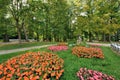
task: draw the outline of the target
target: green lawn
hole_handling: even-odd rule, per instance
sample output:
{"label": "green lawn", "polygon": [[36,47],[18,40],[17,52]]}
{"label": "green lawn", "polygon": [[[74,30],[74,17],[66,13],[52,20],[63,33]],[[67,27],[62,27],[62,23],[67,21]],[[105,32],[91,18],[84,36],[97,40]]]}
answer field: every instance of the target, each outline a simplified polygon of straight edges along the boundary
{"label": "green lawn", "polygon": [[[79,68],[83,67],[87,67],[86,68],[95,70],[100,71],[106,74],[111,75],[115,77],[115,80],[120,80],[120,56],[116,55],[118,54],[113,53],[111,49],[108,47],[101,47],[104,53],[105,57],[105,59],[98,59],[94,58],[90,59],[83,58],[79,58],[76,56],[72,54],[71,55],[71,51],[70,49],[66,51],[54,52],[54,54],[56,54],[64,60],[64,68],[65,72],[64,73],[60,79],[61,80],[77,80],[76,73],[79,69]],[[25,52],[17,52],[19,53],[14,53],[10,54],[0,55],[0,63],[1,63],[14,56],[25,53]],[[41,48],[43,49],[39,49],[31,50],[32,51],[50,51],[45,48]],[[27,52],[29,51],[25,51]]]}
{"label": "green lawn", "polygon": [[28,42],[30,43],[26,43],[16,44],[12,44],[0,45],[0,50],[9,50],[14,49],[23,48],[35,46],[39,46],[48,44],[52,44],[56,42]]}

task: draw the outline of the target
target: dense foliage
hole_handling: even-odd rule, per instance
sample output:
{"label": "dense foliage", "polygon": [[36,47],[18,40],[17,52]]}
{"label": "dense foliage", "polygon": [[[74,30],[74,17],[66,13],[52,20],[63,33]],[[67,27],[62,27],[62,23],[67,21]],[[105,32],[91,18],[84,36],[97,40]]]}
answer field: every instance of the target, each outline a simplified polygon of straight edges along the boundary
{"label": "dense foliage", "polygon": [[91,41],[94,40],[102,40],[106,41],[115,40],[119,41],[119,32],[120,26],[119,28],[120,18],[120,9],[119,5],[120,1],[118,0],[83,0],[34,0],[11,0],[3,1],[4,0],[0,1],[0,29],[0,38],[4,39],[4,41],[9,41],[9,38],[19,38],[19,42],[21,42],[21,39],[26,39],[24,40],[29,41],[30,38],[35,39],[38,41],[66,41],[72,39],[76,39],[79,34],[82,38],[82,39]]}

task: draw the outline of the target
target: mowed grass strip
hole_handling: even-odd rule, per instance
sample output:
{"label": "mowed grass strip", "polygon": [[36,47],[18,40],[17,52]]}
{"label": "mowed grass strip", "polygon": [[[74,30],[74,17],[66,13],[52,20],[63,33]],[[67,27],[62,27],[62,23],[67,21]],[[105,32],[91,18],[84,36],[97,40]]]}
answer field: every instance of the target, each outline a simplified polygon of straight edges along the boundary
{"label": "mowed grass strip", "polygon": [[[86,68],[99,71],[108,75],[113,75],[111,76],[115,77],[115,80],[120,80],[120,56],[112,52],[114,51],[110,50],[112,49],[108,47],[101,47],[103,51],[105,58],[103,59],[99,59],[93,58],[89,59],[85,58],[79,58],[75,55],[72,54],[71,48],[68,49],[70,50],[65,51],[51,52],[53,53],[59,55],[59,57],[61,57],[64,61],[64,71],[65,69],[64,73],[60,79],[61,80],[78,80],[77,75],[76,77],[76,72],[81,68],[87,67]],[[17,55],[25,53],[26,52],[20,52],[16,53],[8,54],[4,55],[0,55],[0,63],[4,62],[5,61],[14,56],[18,56]],[[41,48],[41,49],[30,50],[33,51],[45,51],[50,52],[50,51],[45,48]]]}

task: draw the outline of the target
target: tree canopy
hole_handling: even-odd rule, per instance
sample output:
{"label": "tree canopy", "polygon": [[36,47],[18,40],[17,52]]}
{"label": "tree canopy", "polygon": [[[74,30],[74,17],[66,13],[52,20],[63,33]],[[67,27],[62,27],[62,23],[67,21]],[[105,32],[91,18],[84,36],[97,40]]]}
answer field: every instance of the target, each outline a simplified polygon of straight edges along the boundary
{"label": "tree canopy", "polygon": [[90,40],[88,41],[96,40],[109,41],[114,40],[118,41],[119,39],[119,35],[120,25],[119,27],[120,19],[120,0],[1,0],[0,3],[0,30],[0,38],[4,40],[5,41],[9,41],[9,38],[18,38],[20,43],[21,43],[21,39],[26,39],[24,40],[29,41],[29,39],[35,39],[38,41],[65,41],[72,40],[76,39],[79,35],[81,36],[83,40]]}

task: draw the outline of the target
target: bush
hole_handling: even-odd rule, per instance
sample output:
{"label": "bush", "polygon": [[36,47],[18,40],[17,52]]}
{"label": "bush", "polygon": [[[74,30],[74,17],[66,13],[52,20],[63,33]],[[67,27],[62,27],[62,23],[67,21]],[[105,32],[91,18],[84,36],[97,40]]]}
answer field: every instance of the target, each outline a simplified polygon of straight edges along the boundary
{"label": "bush", "polygon": [[77,78],[78,76],[79,80],[116,80],[111,76],[107,76],[109,75],[104,74],[101,72],[96,71],[92,70],[89,70],[85,68],[80,68],[80,69],[77,73]]}
{"label": "bush", "polygon": [[69,48],[66,46],[49,46],[48,49],[52,51],[58,51],[67,50]]}
{"label": "bush", "polygon": [[78,56],[79,57],[90,58],[94,57],[95,58],[102,58],[103,60],[104,56],[101,49],[99,48],[89,48],[77,46],[75,47],[73,47],[72,50],[72,54],[74,54]]}
{"label": "bush", "polygon": [[0,64],[0,80],[24,80],[22,79],[27,80],[38,80],[42,78],[42,80],[50,80],[52,78],[56,78],[56,80],[58,80],[60,78],[64,71],[63,66],[64,61],[60,58],[57,55],[45,52],[39,53],[41,52],[31,52],[29,53],[28,53],[21,55],[17,57],[15,57],[11,59],[4,63]]}

